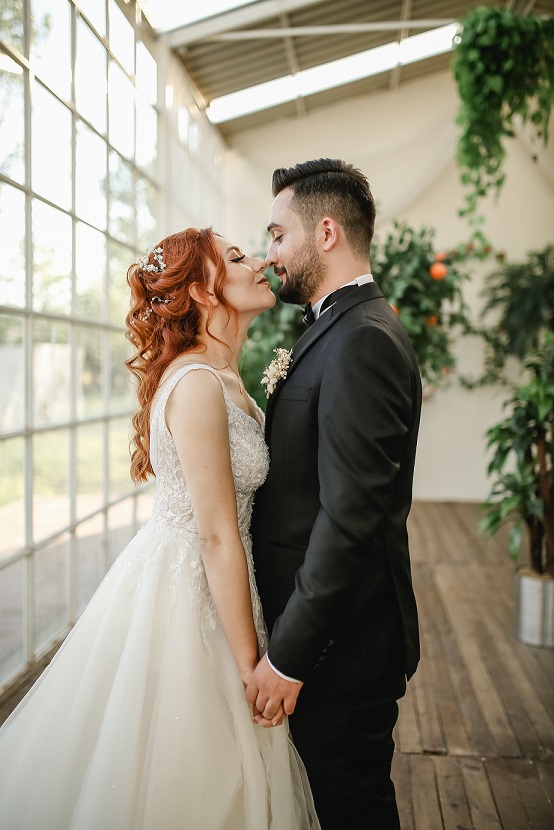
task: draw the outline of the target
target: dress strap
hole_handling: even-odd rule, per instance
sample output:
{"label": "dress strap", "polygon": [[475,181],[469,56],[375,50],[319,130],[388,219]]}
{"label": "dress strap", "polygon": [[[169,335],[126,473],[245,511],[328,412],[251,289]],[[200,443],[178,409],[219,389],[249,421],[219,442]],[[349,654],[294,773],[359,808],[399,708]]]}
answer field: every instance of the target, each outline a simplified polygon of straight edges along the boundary
{"label": "dress strap", "polygon": [[164,428],[165,424],[165,410],[168,399],[176,385],[182,377],[192,370],[203,369],[208,371],[217,377],[222,387],[226,405],[229,400],[229,394],[223,380],[217,370],[208,364],[199,362],[185,365],[171,375],[165,383],[165,387],[157,400],[151,413],[150,426],[150,461],[153,469],[156,471],[157,463],[157,437],[159,430]]}

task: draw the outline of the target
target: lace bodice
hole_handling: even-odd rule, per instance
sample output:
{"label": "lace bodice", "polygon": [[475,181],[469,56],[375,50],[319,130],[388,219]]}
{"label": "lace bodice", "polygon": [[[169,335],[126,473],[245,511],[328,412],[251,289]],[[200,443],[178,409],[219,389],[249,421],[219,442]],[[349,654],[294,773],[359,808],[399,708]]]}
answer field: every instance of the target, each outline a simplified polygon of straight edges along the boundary
{"label": "lace bodice", "polygon": [[[178,553],[171,565],[171,593],[175,593],[187,582],[191,592],[191,600],[205,621],[214,629],[216,622],[216,615],[204,570],[200,549],[196,519],[187,482],[181,467],[174,441],[165,421],[165,408],[170,395],[178,381],[188,372],[196,370],[211,371],[221,383],[228,416],[231,465],[235,484],[239,532],[244,546],[250,581],[254,618],[261,649],[265,647],[265,635],[261,608],[255,582],[249,529],[255,492],[265,480],[269,466],[269,455],[260,424],[233,402],[219,373],[207,364],[195,363],[182,367],[170,377],[154,406],[151,414],[150,435],[150,459],[156,478],[156,492],[152,519],[149,524],[162,525],[177,544]],[[263,420],[263,413],[259,409],[260,419]],[[191,399],[191,407],[197,404]]]}
{"label": "lace bodice", "polygon": [[178,527],[196,530],[196,523],[188,487],[178,457],[174,442],[165,422],[165,408],[170,395],[178,381],[190,371],[201,369],[209,371],[221,381],[228,415],[231,462],[237,496],[237,506],[240,536],[248,537],[254,494],[264,481],[268,472],[269,456],[260,425],[232,401],[224,383],[217,371],[205,364],[198,363],[183,367],[170,378],[154,407],[151,418],[150,459],[156,476],[156,493],[154,516],[162,518]]}

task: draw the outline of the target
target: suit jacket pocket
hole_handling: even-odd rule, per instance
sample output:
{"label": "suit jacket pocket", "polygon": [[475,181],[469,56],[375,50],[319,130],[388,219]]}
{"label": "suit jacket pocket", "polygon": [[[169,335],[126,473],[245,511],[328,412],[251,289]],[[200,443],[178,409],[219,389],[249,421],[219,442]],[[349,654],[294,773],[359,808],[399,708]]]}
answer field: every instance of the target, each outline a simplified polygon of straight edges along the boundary
{"label": "suit jacket pocket", "polygon": [[285,400],[308,401],[312,386],[301,386],[288,383],[283,385],[279,395],[280,400]]}

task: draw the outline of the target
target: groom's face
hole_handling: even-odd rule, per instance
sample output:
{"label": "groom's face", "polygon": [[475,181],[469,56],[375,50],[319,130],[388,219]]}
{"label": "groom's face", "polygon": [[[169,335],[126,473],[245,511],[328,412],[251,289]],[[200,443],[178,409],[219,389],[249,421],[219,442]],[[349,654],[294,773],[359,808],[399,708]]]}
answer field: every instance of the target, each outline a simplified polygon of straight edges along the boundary
{"label": "groom's face", "polygon": [[317,290],[325,278],[325,269],[314,240],[314,234],[307,233],[303,225],[299,214],[289,206],[294,192],[289,187],[280,192],[275,199],[271,208],[268,226],[271,240],[266,260],[273,268],[281,283],[278,293],[283,302],[303,304],[317,296]]}

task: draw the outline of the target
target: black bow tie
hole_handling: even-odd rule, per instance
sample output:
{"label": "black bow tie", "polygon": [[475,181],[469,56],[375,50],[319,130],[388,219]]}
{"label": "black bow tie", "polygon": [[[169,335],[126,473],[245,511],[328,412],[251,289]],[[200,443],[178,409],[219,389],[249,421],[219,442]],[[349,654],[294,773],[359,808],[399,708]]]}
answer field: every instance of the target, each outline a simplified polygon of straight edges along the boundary
{"label": "black bow tie", "polygon": [[[329,294],[325,299],[320,309],[320,315],[328,308],[340,299],[342,296],[348,294],[359,286],[356,284],[344,286]],[[311,303],[308,302],[304,309],[303,316],[304,321],[309,327],[315,322],[315,318]]]}

